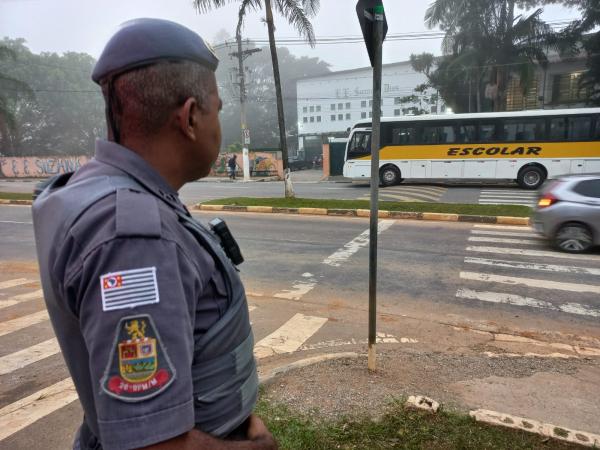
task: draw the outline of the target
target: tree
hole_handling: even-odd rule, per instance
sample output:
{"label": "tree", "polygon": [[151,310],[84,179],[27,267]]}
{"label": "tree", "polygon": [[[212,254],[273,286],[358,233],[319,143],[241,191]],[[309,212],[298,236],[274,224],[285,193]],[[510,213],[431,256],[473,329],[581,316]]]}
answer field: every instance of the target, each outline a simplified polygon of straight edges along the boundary
{"label": "tree", "polygon": [[[506,110],[507,94],[510,78],[518,74],[522,90],[527,90],[533,78],[535,65],[547,65],[546,50],[556,44],[556,37],[549,25],[542,21],[541,14],[543,10],[539,8],[529,14],[517,14],[517,7],[531,7],[540,1],[494,0],[484,1],[478,0],[435,0],[428,9],[425,18],[427,26],[431,28],[438,26],[446,33],[442,46],[444,57],[432,77],[446,87],[457,84],[462,85],[461,96],[470,91],[475,94],[477,111],[482,110],[482,95],[485,89],[484,81],[493,88],[487,92],[494,92],[492,108],[496,111]],[[471,94],[467,102],[456,102],[471,107],[473,100]],[[440,91],[446,100],[447,91],[440,87]],[[457,76],[467,81],[459,82]]]}
{"label": "tree", "polygon": [[[22,81],[15,78],[4,72],[0,72],[0,150],[4,149],[7,154],[13,153],[13,134],[16,129],[16,117],[14,105],[18,99],[24,97],[29,98],[33,98],[33,92],[29,86]],[[2,44],[0,47],[0,61],[7,61],[15,62],[17,58],[16,52],[6,45]],[[3,151],[0,151],[0,155],[2,155]]]}
{"label": "tree", "polygon": [[[304,36],[310,45],[314,47],[315,39],[313,28],[309,18],[316,14],[320,4],[320,0],[239,0],[240,5],[239,12],[239,18],[241,23],[249,11],[264,8],[269,40],[269,45],[273,70],[273,74],[275,86],[278,117],[279,137],[282,154],[284,169],[288,168],[288,153],[282,92],[277,50],[274,33],[275,29],[273,14],[273,3],[277,11],[291,24],[296,28],[300,35]],[[211,9],[223,6],[229,0],[194,0],[194,5],[199,12],[205,12]]]}

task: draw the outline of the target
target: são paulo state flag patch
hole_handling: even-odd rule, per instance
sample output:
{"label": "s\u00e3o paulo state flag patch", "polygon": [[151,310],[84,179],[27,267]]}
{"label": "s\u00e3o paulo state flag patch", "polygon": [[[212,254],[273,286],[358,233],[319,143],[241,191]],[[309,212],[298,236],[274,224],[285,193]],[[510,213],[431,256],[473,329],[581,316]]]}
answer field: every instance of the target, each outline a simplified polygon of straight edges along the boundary
{"label": "s\u00e3o paulo state flag patch", "polygon": [[147,267],[138,269],[115,272],[105,274],[100,277],[100,283],[103,311],[108,311],[131,308],[138,306],[159,303],[159,295],[156,274],[156,267]]}

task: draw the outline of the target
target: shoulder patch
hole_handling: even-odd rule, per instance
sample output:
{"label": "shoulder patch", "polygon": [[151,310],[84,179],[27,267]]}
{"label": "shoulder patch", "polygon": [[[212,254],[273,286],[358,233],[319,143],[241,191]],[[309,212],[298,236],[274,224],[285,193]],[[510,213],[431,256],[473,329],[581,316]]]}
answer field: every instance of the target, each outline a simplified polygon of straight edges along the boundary
{"label": "shoulder patch", "polygon": [[113,272],[101,275],[100,280],[100,284],[103,312],[121,309],[126,309],[144,305],[159,303],[160,300],[156,274],[156,267],[147,267],[143,268]]}
{"label": "shoulder patch", "polygon": [[155,397],[167,389],[175,379],[175,371],[166,352],[152,318],[147,314],[122,318],[118,324],[113,345],[107,366],[101,382],[102,390],[112,397],[127,402],[139,402]]}
{"label": "shoulder patch", "polygon": [[119,189],[116,193],[116,237],[134,236],[151,237],[161,237],[161,221],[157,199],[152,195],[128,189]]}

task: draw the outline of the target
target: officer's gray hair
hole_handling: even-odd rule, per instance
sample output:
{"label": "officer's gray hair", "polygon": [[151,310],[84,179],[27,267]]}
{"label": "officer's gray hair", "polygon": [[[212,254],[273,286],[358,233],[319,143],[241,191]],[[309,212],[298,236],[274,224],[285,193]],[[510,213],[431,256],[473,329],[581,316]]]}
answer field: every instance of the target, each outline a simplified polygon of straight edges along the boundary
{"label": "officer's gray hair", "polygon": [[[115,98],[111,99],[111,110],[122,139],[128,135],[134,134],[151,135],[157,132],[164,126],[173,110],[182,105],[188,98],[194,97],[200,105],[206,105],[214,87],[212,80],[213,72],[198,63],[184,61],[182,62],[162,62],[130,71],[119,76],[114,83]],[[103,83],[102,90],[106,101],[108,96],[107,85]]]}

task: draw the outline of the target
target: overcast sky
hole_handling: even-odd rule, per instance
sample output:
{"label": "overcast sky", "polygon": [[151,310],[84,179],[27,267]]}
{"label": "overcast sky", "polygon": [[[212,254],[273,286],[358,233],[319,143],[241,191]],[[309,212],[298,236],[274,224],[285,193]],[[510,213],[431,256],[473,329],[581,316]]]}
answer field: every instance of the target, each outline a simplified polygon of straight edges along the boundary
{"label": "overcast sky", "polygon": [[[190,0],[0,0],[0,35],[12,38],[24,38],[32,52],[50,51],[55,52],[76,51],[85,52],[97,57],[108,39],[120,23],[136,17],[155,17],[169,19],[188,26],[213,43],[217,34],[223,29],[234,35],[237,18],[237,1],[218,10],[200,15],[193,7]],[[321,0],[321,10],[313,20],[316,37],[357,35],[361,33],[355,10],[356,0]],[[313,49],[305,45],[289,47],[295,55],[318,56],[331,64],[333,71],[368,66],[369,62],[363,43],[355,44],[318,45]],[[384,0],[390,33],[405,33],[426,31],[423,19],[429,0]],[[407,60],[411,54],[426,51],[439,54],[441,40],[420,40],[389,42],[384,45],[384,64]],[[245,37],[267,39],[266,25],[261,21],[262,13],[249,15],[244,32]],[[544,18],[549,21],[576,18],[579,12],[556,6],[546,7]],[[276,16],[276,38],[295,37],[297,32],[280,17]]]}

